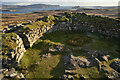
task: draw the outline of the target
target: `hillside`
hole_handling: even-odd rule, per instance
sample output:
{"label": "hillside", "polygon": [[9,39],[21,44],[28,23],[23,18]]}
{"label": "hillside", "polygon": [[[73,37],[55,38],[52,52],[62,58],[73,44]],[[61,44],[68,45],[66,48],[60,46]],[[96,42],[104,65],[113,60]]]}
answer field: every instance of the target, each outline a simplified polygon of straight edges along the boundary
{"label": "hillside", "polygon": [[[84,13],[70,13],[66,12],[62,15],[53,15],[45,16],[34,21],[31,21],[20,24],[8,26],[8,28],[4,28],[2,32],[3,32],[2,38],[4,42],[2,45],[3,47],[2,54],[3,58],[3,65],[2,65],[4,69],[2,70],[4,79],[5,78],[9,78],[30,79],[28,78],[35,79],[88,79],[119,79],[120,77],[120,57],[119,51],[120,53],[119,47],[120,49],[119,41],[120,37],[119,32],[120,31],[119,24],[120,21],[116,19],[113,19],[106,17],[92,15],[88,15]],[[10,45],[13,44],[15,45]]]}
{"label": "hillside", "polygon": [[41,8],[54,7],[59,7],[59,5],[53,5],[41,4],[33,4],[31,5],[25,5],[27,6],[19,5],[2,5],[2,8],[5,9],[13,9],[26,8]]}

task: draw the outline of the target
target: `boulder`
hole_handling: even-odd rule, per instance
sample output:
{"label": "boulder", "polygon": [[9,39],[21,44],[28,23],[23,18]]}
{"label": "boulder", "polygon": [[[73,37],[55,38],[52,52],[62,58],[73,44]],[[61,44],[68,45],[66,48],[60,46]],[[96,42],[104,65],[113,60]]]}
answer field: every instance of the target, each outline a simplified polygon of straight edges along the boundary
{"label": "boulder", "polygon": [[103,58],[102,59],[105,61],[109,61],[110,57],[110,55],[105,55],[101,57]]}

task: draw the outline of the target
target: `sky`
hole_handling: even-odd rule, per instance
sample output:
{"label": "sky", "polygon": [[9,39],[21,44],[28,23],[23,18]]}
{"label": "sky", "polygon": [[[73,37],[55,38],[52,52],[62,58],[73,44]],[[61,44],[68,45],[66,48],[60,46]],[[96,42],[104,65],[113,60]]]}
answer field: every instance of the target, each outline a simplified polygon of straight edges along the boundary
{"label": "sky", "polygon": [[[10,3],[15,2],[20,2],[18,3],[12,3],[14,4],[23,5],[27,5],[35,3],[43,3],[56,5],[67,6],[118,6],[118,4],[120,0],[1,0],[1,2],[6,2]],[[31,3],[28,3],[29,2]]]}

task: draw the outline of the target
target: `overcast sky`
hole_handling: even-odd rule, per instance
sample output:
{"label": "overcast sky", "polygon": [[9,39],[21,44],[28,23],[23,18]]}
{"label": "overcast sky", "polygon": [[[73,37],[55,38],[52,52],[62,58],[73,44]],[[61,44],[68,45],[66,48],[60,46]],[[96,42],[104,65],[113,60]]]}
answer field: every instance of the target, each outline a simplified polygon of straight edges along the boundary
{"label": "overcast sky", "polygon": [[[80,6],[118,6],[118,3],[120,0],[13,0],[15,1],[11,0],[1,0],[1,2],[32,2],[33,4],[33,2],[37,3],[41,3],[54,4],[66,6],[75,6],[79,5]],[[30,3],[16,3],[21,5],[28,4],[32,4]]]}

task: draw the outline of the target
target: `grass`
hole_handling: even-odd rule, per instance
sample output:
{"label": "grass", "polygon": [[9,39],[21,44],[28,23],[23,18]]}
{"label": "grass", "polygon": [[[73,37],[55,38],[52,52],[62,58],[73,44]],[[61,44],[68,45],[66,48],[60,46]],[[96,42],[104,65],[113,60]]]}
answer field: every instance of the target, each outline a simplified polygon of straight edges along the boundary
{"label": "grass", "polygon": [[120,56],[120,54],[116,51],[118,48],[120,46],[113,41],[111,41],[100,39],[96,39],[95,42],[91,43],[90,44],[90,49],[95,50],[100,50],[108,52],[110,56],[114,58]]}
{"label": "grass", "polygon": [[96,67],[92,67],[88,68],[81,68],[75,71],[79,74],[80,74],[86,78],[90,79],[91,78],[96,79],[100,78],[104,78],[105,77],[104,74],[101,74]]}
{"label": "grass", "polygon": [[46,39],[46,38],[52,41],[56,42],[60,42],[66,45],[66,46],[71,48],[76,47],[83,46],[84,43],[87,43],[91,41],[91,40],[86,34],[86,33],[79,32],[69,31],[63,32],[65,31],[57,31],[55,32],[48,34],[50,35],[46,35],[41,39]]}
{"label": "grass", "polygon": [[[23,72],[26,78],[57,78],[62,75],[64,74],[64,70],[67,68],[63,66],[63,62],[62,57],[71,52],[65,51],[59,52],[61,51],[53,52],[49,52],[48,49],[53,46],[56,45],[64,45],[66,50],[69,48],[74,55],[75,56],[84,57],[88,57],[90,56],[86,54],[87,52],[87,51],[83,49],[81,50],[78,49],[78,47],[89,48],[91,50],[103,50],[108,51],[111,57],[114,58],[118,56],[120,54],[116,54],[119,52],[116,52],[116,47],[112,45],[115,45],[114,41],[99,39],[95,34],[91,34],[91,36],[88,36],[88,34],[84,32],[85,33],[70,31],[65,31],[67,32],[61,31],[57,31],[55,32],[51,32],[53,33],[46,34],[33,45],[32,48],[27,49],[27,51],[24,55],[24,56],[21,61],[19,66],[18,71]],[[92,66],[94,67],[85,68],[81,68],[75,71],[79,74],[81,74],[88,78],[101,78],[106,76],[103,73],[99,72],[96,66]],[[47,58],[43,58],[42,55],[47,53],[51,53],[52,55],[51,57]],[[72,44],[72,43],[68,41],[73,40],[77,43],[76,44]],[[108,66],[111,63],[107,62],[103,62],[104,64]],[[90,44],[89,47],[87,46],[86,45],[86,44]],[[111,70],[111,68],[109,67],[107,68]],[[92,40],[95,40],[93,43]],[[28,71],[28,73],[25,72]],[[73,49],[74,47],[74,51]]]}
{"label": "grass", "polygon": [[45,25],[50,25],[50,23],[41,21],[37,21],[37,22],[32,23],[25,26],[24,28],[34,29],[43,27]]}
{"label": "grass", "polygon": [[[59,54],[55,55],[53,52],[53,56],[49,58],[45,58],[41,57],[42,55],[48,53],[48,48],[54,45],[63,45],[60,43],[53,42],[49,40],[38,40],[34,45],[33,47],[28,49],[21,61],[19,66],[18,70],[24,73],[27,79],[28,78],[51,78],[56,76],[57,77],[61,75],[61,73],[62,75],[64,71],[64,67],[62,65],[61,60],[61,56],[63,55],[57,55]],[[26,67],[29,72],[28,74],[25,74],[25,70],[23,69],[26,69]],[[56,69],[56,65],[57,67],[59,64],[59,69],[57,69]],[[56,72],[58,70],[59,72],[57,75]]]}

